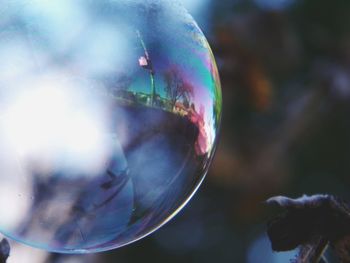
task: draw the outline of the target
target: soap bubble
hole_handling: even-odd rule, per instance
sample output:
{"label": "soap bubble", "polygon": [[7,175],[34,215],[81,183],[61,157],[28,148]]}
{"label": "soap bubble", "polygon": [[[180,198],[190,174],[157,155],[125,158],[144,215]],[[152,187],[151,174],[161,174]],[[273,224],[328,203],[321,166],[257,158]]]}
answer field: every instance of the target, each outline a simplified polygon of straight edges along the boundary
{"label": "soap bubble", "polygon": [[0,7],[0,214],[0,232],[14,239],[35,247],[62,253],[85,253],[102,251],[119,247],[139,239],[154,231],[175,215],[188,201],[203,180],[214,153],[221,113],[221,90],[216,65],[206,39],[189,14],[175,1],[117,0],[84,1],[80,0],[2,0]]}

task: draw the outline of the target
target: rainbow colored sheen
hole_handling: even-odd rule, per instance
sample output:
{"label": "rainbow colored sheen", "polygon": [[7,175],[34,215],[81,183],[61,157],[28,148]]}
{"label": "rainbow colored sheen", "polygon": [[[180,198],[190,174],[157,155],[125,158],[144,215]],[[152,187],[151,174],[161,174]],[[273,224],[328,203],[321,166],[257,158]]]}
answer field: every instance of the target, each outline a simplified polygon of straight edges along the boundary
{"label": "rainbow colored sheen", "polygon": [[0,7],[0,232],[16,240],[38,248],[64,253],[89,253],[118,248],[150,234],[169,220],[188,202],[204,178],[214,154],[220,121],[222,102],[219,76],[213,55],[204,36],[190,15],[177,2],[165,0],[98,0],[93,1],[73,0],[3,0]]}

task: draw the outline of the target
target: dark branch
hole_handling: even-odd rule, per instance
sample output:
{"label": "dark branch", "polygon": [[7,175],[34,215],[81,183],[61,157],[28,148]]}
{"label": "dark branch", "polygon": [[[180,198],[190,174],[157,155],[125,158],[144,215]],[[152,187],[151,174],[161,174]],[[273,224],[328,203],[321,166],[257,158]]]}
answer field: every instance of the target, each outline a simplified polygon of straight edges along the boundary
{"label": "dark branch", "polygon": [[8,239],[3,239],[0,243],[0,263],[6,263],[7,260],[9,256],[10,252],[10,245],[8,241],[6,240]]}

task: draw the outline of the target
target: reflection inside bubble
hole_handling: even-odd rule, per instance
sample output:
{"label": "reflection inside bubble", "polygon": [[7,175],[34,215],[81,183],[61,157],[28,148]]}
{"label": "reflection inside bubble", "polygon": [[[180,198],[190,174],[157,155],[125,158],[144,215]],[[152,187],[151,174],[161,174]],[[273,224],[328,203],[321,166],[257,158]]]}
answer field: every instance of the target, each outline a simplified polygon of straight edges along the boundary
{"label": "reflection inside bubble", "polygon": [[0,12],[5,14],[0,20],[0,70],[0,180],[0,231],[19,241],[52,251],[71,253],[79,253],[101,251],[125,245],[150,233],[167,221],[188,201],[203,179],[214,152],[220,118],[221,104],[220,83],[214,59],[205,38],[190,16],[177,4],[166,1],[89,1],[8,1],[0,7]]}

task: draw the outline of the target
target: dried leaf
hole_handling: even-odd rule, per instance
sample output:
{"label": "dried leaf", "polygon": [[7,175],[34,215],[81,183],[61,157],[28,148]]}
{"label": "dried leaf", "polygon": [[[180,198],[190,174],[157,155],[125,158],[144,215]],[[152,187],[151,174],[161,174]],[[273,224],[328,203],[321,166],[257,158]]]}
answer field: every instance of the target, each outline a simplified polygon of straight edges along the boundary
{"label": "dried leaf", "polygon": [[295,262],[300,263],[319,262],[326,246],[329,243],[343,263],[350,263],[350,208],[347,202],[337,197],[330,195],[323,195],[305,196],[305,195],[297,199],[293,199],[281,196],[270,198],[265,202],[270,205],[276,205],[286,210],[285,213],[279,215],[268,223],[268,235],[271,241],[272,249],[276,251],[285,251],[294,249],[300,246],[300,253]]}

